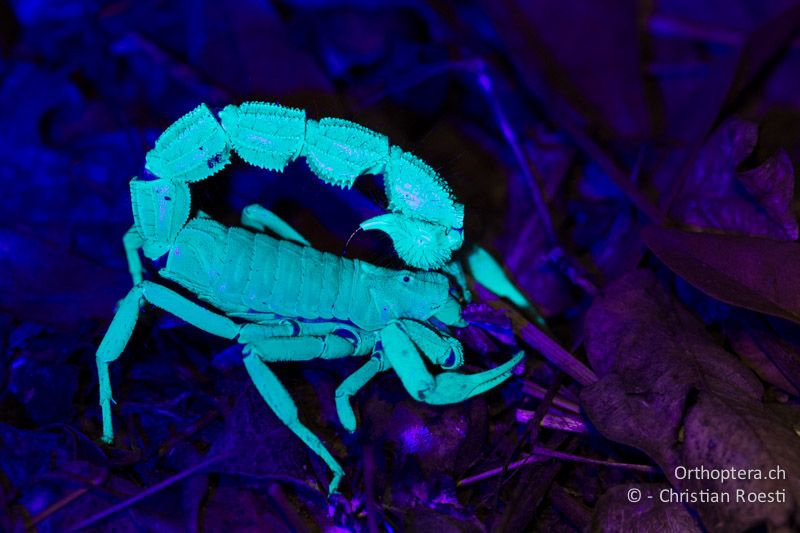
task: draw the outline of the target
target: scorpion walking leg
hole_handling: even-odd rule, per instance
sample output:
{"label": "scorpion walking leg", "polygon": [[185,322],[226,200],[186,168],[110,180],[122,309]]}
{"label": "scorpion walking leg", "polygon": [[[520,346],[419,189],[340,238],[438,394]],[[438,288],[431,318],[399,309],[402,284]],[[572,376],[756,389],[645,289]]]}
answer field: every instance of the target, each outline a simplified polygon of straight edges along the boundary
{"label": "scorpion walking leg", "polygon": [[349,399],[356,394],[366,383],[381,371],[383,366],[380,360],[376,357],[372,357],[370,360],[345,379],[336,390],[335,397],[337,413],[342,424],[345,429],[350,432],[354,432],[357,424],[354,412]]}
{"label": "scorpion walking leg", "polygon": [[467,261],[470,270],[475,280],[496,295],[501,297],[505,297],[517,306],[526,309],[531,309],[532,305],[527,299],[516,287],[510,279],[502,267],[491,255],[487,250],[479,246],[475,246],[468,256]]}
{"label": "scorpion walking leg", "polygon": [[241,327],[228,318],[198,305],[177,293],[167,288],[152,282],[146,281],[141,284],[145,299],[150,303],[164,310],[209,333],[229,339],[235,338]]}
{"label": "scorpion walking leg", "polygon": [[242,329],[239,341],[247,344],[247,350],[255,350],[263,360],[271,362],[280,361],[306,361],[316,359],[336,359],[355,355],[356,346],[349,341],[335,334],[331,334],[323,336],[278,336],[270,338],[258,338],[258,333],[252,332],[250,327],[246,326]]}
{"label": "scorpion walking leg", "polygon": [[142,299],[142,290],[140,286],[134,286],[119,304],[119,308],[112,321],[96,353],[96,362],[98,371],[99,391],[99,402],[101,407],[103,431],[101,439],[107,443],[113,442],[114,435],[111,414],[112,393],[109,374],[109,364],[120,356],[128,342],[138,319],[140,306]]}
{"label": "scorpion walking leg", "polygon": [[300,422],[296,405],[288,392],[277,377],[261,359],[261,354],[253,348],[250,353],[244,358],[245,367],[262,397],[282,422],[290,429],[311,449],[324,460],[333,473],[333,478],[329,485],[329,494],[336,493],[341,479],[344,475],[344,471],[319,438],[313,432]]}
{"label": "scorpion walking leg", "polygon": [[175,315],[193,325],[210,333],[230,339],[234,338],[240,329],[239,325],[228,318],[208,310],[200,306],[167,288],[148,281],[145,281],[133,287],[120,303],[119,308],[97,351],[96,357],[98,370],[99,393],[103,424],[102,440],[107,443],[113,442],[114,435],[111,414],[112,394],[109,373],[109,364],[120,356],[128,342],[138,318],[141,304],[144,300]]}
{"label": "scorpion walking leg", "polygon": [[292,241],[305,246],[310,246],[310,242],[306,239],[289,224],[272,212],[262,206],[255,204],[251,204],[244,208],[241,215],[241,224],[257,231],[263,232],[268,229],[281,238]]}

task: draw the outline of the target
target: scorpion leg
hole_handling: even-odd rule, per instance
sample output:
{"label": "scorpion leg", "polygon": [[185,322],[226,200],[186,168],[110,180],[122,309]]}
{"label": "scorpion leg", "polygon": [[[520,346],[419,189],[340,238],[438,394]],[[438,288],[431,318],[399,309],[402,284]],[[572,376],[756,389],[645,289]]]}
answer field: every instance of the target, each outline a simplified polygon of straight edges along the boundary
{"label": "scorpion leg", "polygon": [[103,433],[101,440],[107,443],[113,442],[114,434],[111,415],[112,393],[109,374],[109,364],[120,356],[128,342],[138,319],[140,307],[144,300],[175,315],[189,323],[210,333],[230,339],[234,338],[241,327],[228,318],[201,307],[173,291],[152,282],[144,281],[133,287],[121,302],[108,330],[97,350],[96,357],[98,370],[99,394],[103,425]]}
{"label": "scorpion leg", "polygon": [[96,353],[96,362],[98,371],[99,391],[99,402],[101,407],[103,431],[101,441],[108,443],[113,442],[114,435],[111,414],[112,389],[110,384],[109,369],[109,364],[120,356],[128,342],[138,319],[140,306],[142,299],[142,289],[138,285],[133,287],[120,303],[117,311]]}
{"label": "scorpion leg", "polygon": [[379,372],[384,369],[381,360],[377,357],[372,357],[362,366],[342,382],[337,389],[335,395],[336,408],[340,421],[345,429],[350,432],[354,432],[357,426],[355,414],[350,403],[350,398],[356,394],[363,386]]}
{"label": "scorpion leg", "polygon": [[427,370],[419,352],[406,332],[396,323],[391,323],[381,332],[381,339],[385,355],[410,395],[420,401],[435,405],[457,403],[487,391],[500,384],[510,377],[513,369],[524,358],[524,352],[519,352],[510,360],[496,368],[475,374],[466,374],[455,372],[444,372],[434,376]]}
{"label": "scorpion leg", "polygon": [[514,285],[507,275],[503,268],[492,256],[488,251],[479,246],[475,246],[467,258],[467,263],[470,271],[477,282],[496,295],[501,297],[505,297],[517,306],[526,309],[531,309],[532,305],[526,298]]}
{"label": "scorpion leg", "polygon": [[329,495],[337,492],[338,486],[345,472],[318,437],[299,420],[297,406],[286,389],[267,365],[261,359],[266,356],[253,347],[244,359],[245,367],[261,396],[280,420],[326,463],[333,473],[333,478],[329,485]]}
{"label": "scorpion leg", "polygon": [[126,254],[129,269],[134,285],[139,284],[143,279],[143,271],[144,271],[139,253],[139,250],[143,248],[144,241],[134,224],[126,233],[123,238],[123,243]]}
{"label": "scorpion leg", "polygon": [[191,301],[172,290],[152,282],[144,281],[141,285],[144,298],[150,303],[209,333],[229,339],[235,338],[242,327],[227,317],[209,310]]}
{"label": "scorpion leg", "polygon": [[246,331],[239,341],[247,344],[247,348],[256,350],[263,360],[271,362],[286,361],[304,361],[316,359],[336,359],[354,355],[357,347],[349,341],[335,334],[327,335],[323,337],[317,336],[293,336],[253,339],[253,333]]}
{"label": "scorpion leg", "polygon": [[289,224],[272,212],[260,205],[256,204],[251,204],[244,208],[241,215],[241,221],[242,225],[261,232],[267,229],[273,232],[278,236],[284,239],[306,246],[310,246],[310,242],[306,239]]}

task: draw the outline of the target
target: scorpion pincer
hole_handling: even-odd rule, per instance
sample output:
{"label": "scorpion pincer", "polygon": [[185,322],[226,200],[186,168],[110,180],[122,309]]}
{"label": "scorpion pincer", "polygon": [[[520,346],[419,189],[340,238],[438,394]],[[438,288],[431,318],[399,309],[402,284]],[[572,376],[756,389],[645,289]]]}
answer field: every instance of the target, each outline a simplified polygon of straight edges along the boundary
{"label": "scorpion pincer", "polygon": [[[398,254],[408,265],[422,269],[442,268],[463,241],[463,207],[454,201],[447,185],[424,162],[388,143],[386,137],[354,123],[338,119],[307,120],[303,111],[272,104],[254,102],[223,108],[218,119],[202,104],[167,128],[147,155],[146,169],[153,179],[132,179],[130,184],[134,224],[123,240],[134,285],[122,301],[97,351],[97,359],[104,442],[113,442],[109,364],[121,356],[146,301],[203,330],[243,344],[244,364],[259,393],[283,423],[325,461],[333,473],[328,492],[335,492],[345,472],[318,437],[300,422],[296,405],[269,366],[270,362],[369,356],[366,362],[339,385],[334,398],[342,427],[354,432],[357,422],[349,399],[382,370],[393,369],[413,399],[433,404],[454,404],[486,391],[506,380],[523,357],[522,352],[494,369],[475,374],[454,372],[464,363],[462,344],[448,333],[448,327],[465,327],[459,301],[451,294],[448,276],[436,271],[388,269],[313,249],[305,238],[270,211],[255,204],[242,211],[242,227],[226,227],[200,212],[191,217],[190,183],[212,176],[229,163],[232,150],[248,163],[279,172],[295,158],[304,157],[315,174],[327,183],[349,188],[358,176],[368,173],[383,173],[390,212],[362,224],[365,229],[381,229],[390,236]],[[204,306],[155,281],[144,280],[140,251],[151,261],[166,256],[166,264],[158,274],[195,295]],[[432,375],[422,357],[446,371]]]}

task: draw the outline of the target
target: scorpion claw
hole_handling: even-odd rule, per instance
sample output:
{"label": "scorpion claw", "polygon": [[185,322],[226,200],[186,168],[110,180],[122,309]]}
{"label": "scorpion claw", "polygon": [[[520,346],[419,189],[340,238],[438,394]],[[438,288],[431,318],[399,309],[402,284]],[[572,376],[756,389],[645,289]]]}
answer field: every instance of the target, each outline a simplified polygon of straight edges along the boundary
{"label": "scorpion claw", "polygon": [[524,352],[520,351],[509,361],[493,369],[475,374],[465,374],[454,372],[447,372],[437,375],[435,386],[423,393],[422,401],[436,405],[457,403],[487,391],[500,384],[510,377],[513,369],[524,357]]}

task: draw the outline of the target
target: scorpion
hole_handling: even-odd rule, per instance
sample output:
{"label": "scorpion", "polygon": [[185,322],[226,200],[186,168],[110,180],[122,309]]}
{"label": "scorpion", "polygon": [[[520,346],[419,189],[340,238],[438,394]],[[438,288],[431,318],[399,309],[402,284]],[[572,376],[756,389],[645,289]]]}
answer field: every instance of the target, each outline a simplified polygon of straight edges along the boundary
{"label": "scorpion", "polygon": [[[299,420],[297,406],[268,363],[367,356],[368,360],[338,386],[334,404],[342,427],[352,433],[358,424],[350,399],[378,373],[392,368],[409,394],[416,400],[436,405],[456,403],[487,391],[506,380],[523,357],[522,351],[500,366],[471,375],[454,371],[464,364],[463,348],[448,330],[468,325],[461,316],[462,305],[450,288],[450,279],[440,270],[463,242],[463,205],[454,201],[448,186],[425,162],[389,143],[387,137],[352,122],[335,118],[307,119],[304,111],[262,101],[225,106],[216,116],[204,103],[177,120],[163,132],[147,154],[144,179],[132,178],[130,186],[134,224],[122,238],[134,287],[124,296],[96,353],[103,443],[114,442],[109,365],[123,353],[145,302],[157,307],[206,332],[243,344],[243,364],[260,395],[279,419],[327,464],[333,474],[327,491],[335,493],[345,472],[317,435]],[[240,227],[226,227],[199,210],[191,217],[190,184],[213,176],[230,162],[232,152],[248,163],[267,170],[282,171],[291,161],[303,156],[314,174],[327,183],[348,189],[363,173],[383,174],[389,211],[359,225],[366,230],[381,230],[389,236],[399,257],[412,269],[395,270],[317,250],[301,234],[269,210],[255,203],[243,209]],[[145,279],[140,251],[151,261],[167,258],[158,275],[194,295],[201,304],[165,284]],[[423,357],[444,372],[431,374]]]}

